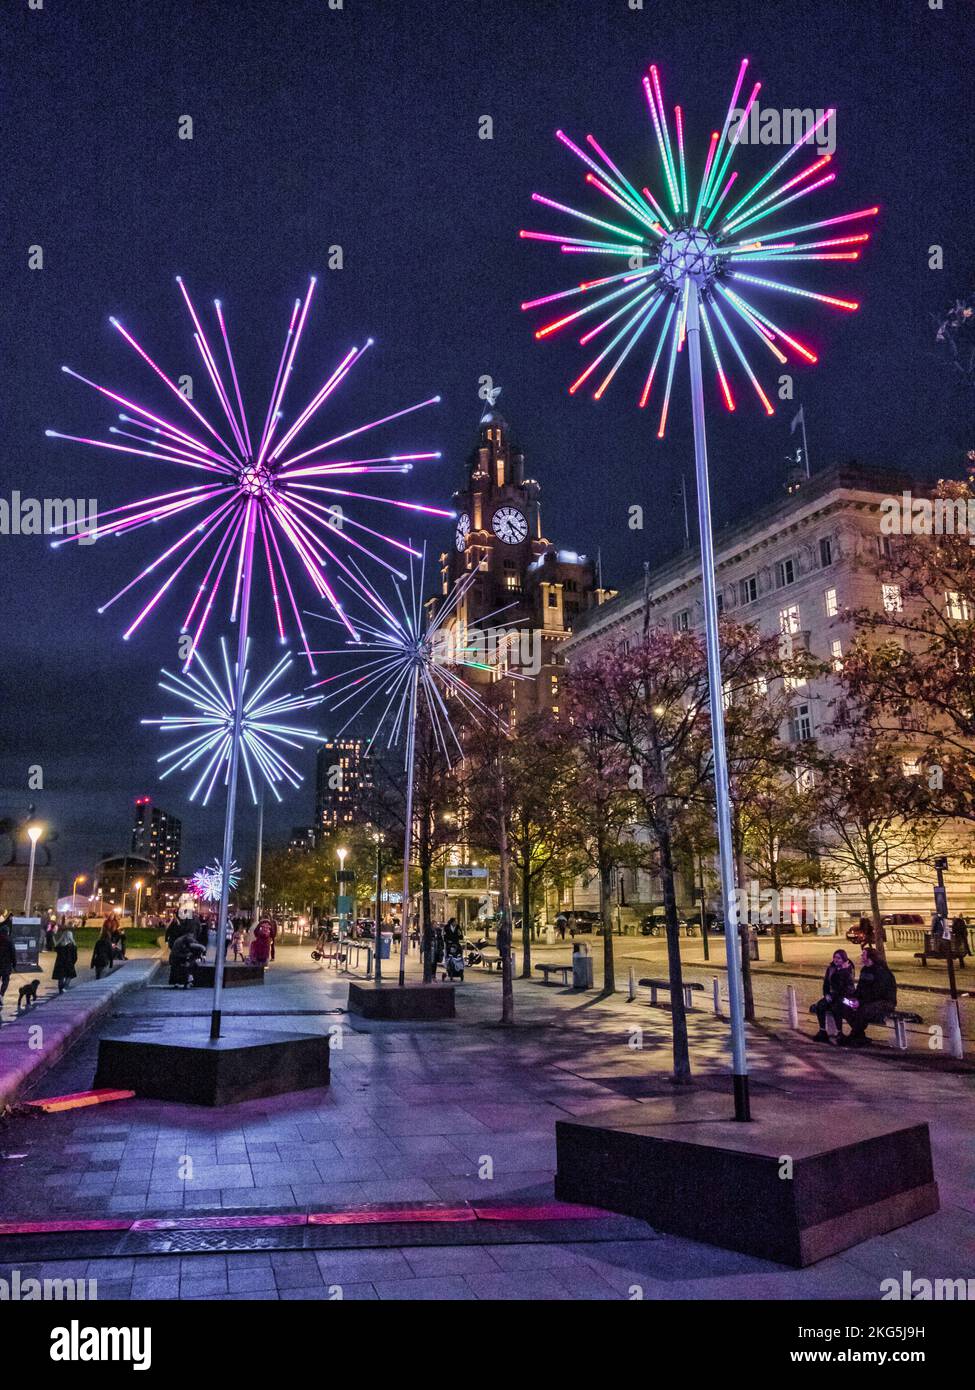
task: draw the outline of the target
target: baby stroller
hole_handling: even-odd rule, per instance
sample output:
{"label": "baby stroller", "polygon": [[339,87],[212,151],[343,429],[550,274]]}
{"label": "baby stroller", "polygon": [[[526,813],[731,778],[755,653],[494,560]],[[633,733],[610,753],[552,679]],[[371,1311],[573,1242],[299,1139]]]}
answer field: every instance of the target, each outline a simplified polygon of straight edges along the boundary
{"label": "baby stroller", "polygon": [[463,942],[466,953],[466,964],[470,966],[478,965],[483,963],[483,957],[482,952],[487,943],[482,936],[471,942]]}
{"label": "baby stroller", "polygon": [[462,940],[447,947],[444,960],[444,964],[446,972],[445,979],[463,981],[465,968],[464,949],[464,944]]}

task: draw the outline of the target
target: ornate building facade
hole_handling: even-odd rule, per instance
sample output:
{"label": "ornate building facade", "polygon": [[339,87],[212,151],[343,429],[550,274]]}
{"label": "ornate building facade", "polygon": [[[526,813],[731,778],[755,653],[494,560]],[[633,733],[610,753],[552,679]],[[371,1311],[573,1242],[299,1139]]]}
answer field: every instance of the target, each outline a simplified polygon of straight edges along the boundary
{"label": "ornate building facade", "polygon": [[598,587],[595,563],[585,555],[557,547],[543,535],[539,483],[526,475],[524,455],[513,439],[507,420],[491,405],[480,418],[477,442],[467,461],[465,484],[452,497],[458,518],[450,547],[441,556],[441,594],[433,603],[443,603],[458,583],[474,571],[477,575],[447,626],[451,649],[470,652],[488,668],[481,679],[488,683],[509,670],[524,677],[509,682],[513,718],[535,710],[548,710],[557,715],[565,646],[576,618],[612,595]]}

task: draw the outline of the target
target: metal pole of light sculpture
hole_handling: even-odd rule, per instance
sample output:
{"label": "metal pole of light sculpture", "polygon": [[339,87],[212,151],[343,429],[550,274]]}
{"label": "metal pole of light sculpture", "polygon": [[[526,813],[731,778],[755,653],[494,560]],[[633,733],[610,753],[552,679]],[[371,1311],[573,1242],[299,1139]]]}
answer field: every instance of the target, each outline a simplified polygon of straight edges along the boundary
{"label": "metal pole of light sculpture", "polygon": [[[727,203],[739,171],[728,172],[762,85],[756,82],[742,110],[737,106],[749,63],[742,62],[723,127],[712,132],[696,197],[689,194],[683,111],[675,106],[673,140],[656,65],[642,79],[665,180],[661,197],[631,181],[590,133],[585,140],[589,152],[558,129],[555,137],[586,165],[586,183],[613,204],[613,221],[533,193],[533,201],[587,224],[583,237],[523,230],[521,237],[555,244],[564,255],[624,259],[627,269],[589,278],[521,305],[524,310],[577,298],[579,303],[535,331],[540,340],[570,326],[585,329],[579,340],[583,347],[601,338],[600,350],[568,388],[573,395],[593,377],[595,399],[600,400],[621,366],[651,324],[659,330],[638,405],[645,409],[665,351],[665,384],[657,435],[664,438],[678,356],[686,343],[689,359],[720,867],[725,921],[736,1120],[749,1120],[750,1113],[738,925],[708,472],[701,344],[702,328],[726,409],[734,412],[736,404],[719,350],[717,329],[769,416],[775,411],[737,337],[744,328],[782,365],[793,357],[815,364],[817,355],[751,302],[752,289],[801,298],[852,311],[859,303],[752,273],[757,266],[797,262],[856,261],[870,234],[845,227],[878,214],[877,206],[777,229],[759,226],[836,178],[826,152],[793,176],[772,186],[780,170],[836,116],[833,107],[823,112],[748,191]],[[589,328],[585,317],[605,308],[606,316]],[[838,236],[826,230],[843,227]]]}

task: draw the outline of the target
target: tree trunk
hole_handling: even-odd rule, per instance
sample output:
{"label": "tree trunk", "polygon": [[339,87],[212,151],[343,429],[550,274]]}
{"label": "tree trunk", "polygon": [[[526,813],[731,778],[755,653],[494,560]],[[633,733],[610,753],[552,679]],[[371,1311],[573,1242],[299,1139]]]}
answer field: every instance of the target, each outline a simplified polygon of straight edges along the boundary
{"label": "tree trunk", "polygon": [[779,899],[777,871],[773,871],[770,877],[770,886],[774,894],[775,909],[772,922],[774,947],[773,958],[775,963],[785,963],[782,948],[781,917],[781,904]]}
{"label": "tree trunk", "polygon": [[[738,925],[739,948],[741,961],[743,1004],[745,1020],[751,1022],[755,1022],[755,1012],[750,953],[750,910],[746,915],[746,921]],[[744,892],[744,870],[743,857],[740,852],[736,852],[736,866],[737,885],[740,891]],[[728,922],[729,914],[729,905],[725,904],[725,915],[726,956],[734,946],[729,944]],[[732,968],[729,959],[728,968]]]}
{"label": "tree trunk", "polygon": [[872,878],[868,882],[873,928],[873,945],[881,960],[886,963],[885,936],[881,920],[881,912],[879,898],[878,883],[876,879]]}
{"label": "tree trunk", "polygon": [[599,883],[599,903],[603,942],[603,967],[604,973],[603,994],[615,994],[615,976],[614,951],[610,905],[611,867],[600,854]]}
{"label": "tree trunk", "polygon": [[507,814],[502,781],[502,792],[499,809],[500,921],[497,933],[497,946],[501,960],[502,980],[502,1024],[512,1024],[514,1019],[512,944],[512,935],[510,909],[510,863],[507,832]]}
{"label": "tree trunk", "polygon": [[429,983],[434,979],[433,960],[433,935],[430,882],[430,871],[431,867],[428,856],[424,854],[421,865],[421,905],[422,916],[421,945],[424,983]]}
{"label": "tree trunk", "polygon": [[530,980],[532,971],[531,934],[530,926],[531,910],[531,868],[530,849],[527,845],[523,847],[521,877],[522,933],[523,956],[521,978]]}
{"label": "tree trunk", "polygon": [[671,840],[669,829],[661,828],[657,833],[661,859],[661,877],[665,911],[673,1037],[673,1080],[676,1085],[687,1085],[692,1082],[680,955],[679,934]]}

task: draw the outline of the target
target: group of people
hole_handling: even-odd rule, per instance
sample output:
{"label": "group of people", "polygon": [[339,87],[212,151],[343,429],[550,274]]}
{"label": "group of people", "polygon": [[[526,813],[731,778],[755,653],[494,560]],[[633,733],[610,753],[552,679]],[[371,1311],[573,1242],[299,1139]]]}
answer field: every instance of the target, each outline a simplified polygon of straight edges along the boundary
{"label": "group of people", "polygon": [[[177,915],[172,920],[166,932],[165,939],[170,951],[170,987],[190,988],[193,982],[193,965],[205,959],[209,945],[210,925],[209,920],[195,916],[182,918]],[[261,918],[251,933],[247,919],[239,917],[228,921],[224,942],[224,957],[231,953],[233,960],[266,966],[275,959],[275,944],[279,928],[275,919]]]}
{"label": "group of people", "polygon": [[[826,1026],[829,1016],[837,1026],[837,1045],[858,1047],[867,1044],[866,1029],[871,1024],[882,1024],[897,1005],[897,983],[892,972],[873,946],[864,946],[861,952],[859,980],[856,976],[856,968],[844,949],[836,949],[825,972],[822,997],[812,1006],[820,1024],[814,1040],[821,1042],[830,1042]],[[843,1032],[844,1022],[849,1025],[849,1034]]]}

